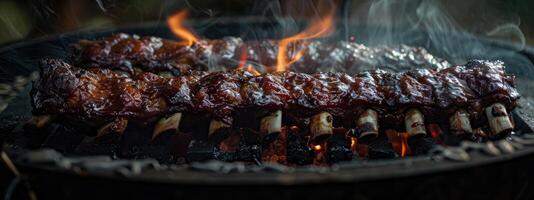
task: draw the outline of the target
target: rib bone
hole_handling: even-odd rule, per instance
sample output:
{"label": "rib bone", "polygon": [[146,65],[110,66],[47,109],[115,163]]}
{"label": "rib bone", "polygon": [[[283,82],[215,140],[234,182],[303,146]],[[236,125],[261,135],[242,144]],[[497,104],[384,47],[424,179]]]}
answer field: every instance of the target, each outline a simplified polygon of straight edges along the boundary
{"label": "rib bone", "polygon": [[409,136],[411,136],[426,135],[426,131],[425,127],[424,120],[422,113],[417,109],[412,108],[407,111],[405,115],[405,124],[406,130]]}
{"label": "rib bone", "polygon": [[450,126],[451,131],[455,132],[457,135],[464,134],[472,134],[473,130],[470,123],[469,117],[467,113],[464,109],[459,109],[449,118]]}
{"label": "rib bone", "polygon": [[96,137],[100,137],[104,135],[115,133],[120,134],[122,134],[126,128],[128,123],[128,120],[124,118],[116,118],[114,121],[107,124],[98,129]]}
{"label": "rib bone", "polygon": [[158,121],[154,129],[152,139],[154,139],[162,133],[168,130],[175,130],[175,132],[178,132],[179,127],[182,116],[182,113],[176,113],[166,118],[163,118]]}
{"label": "rib bone", "polygon": [[312,141],[322,141],[332,135],[333,131],[333,119],[332,115],[327,112],[321,112],[311,117],[310,124],[310,129],[312,137]]}
{"label": "rib bone", "polygon": [[34,127],[41,128],[45,126],[51,121],[53,117],[50,115],[35,115],[30,119],[30,123],[31,123],[36,126]]}
{"label": "rib bone", "polygon": [[364,140],[369,138],[373,138],[378,136],[378,116],[377,112],[371,109],[366,109],[358,118],[356,121],[356,129],[358,136],[359,140]]}
{"label": "rib bone", "polygon": [[218,120],[212,119],[210,123],[208,134],[208,137],[212,136],[217,130],[221,128],[229,127],[231,126],[223,122]]}
{"label": "rib bone", "polygon": [[514,127],[508,115],[508,113],[504,105],[500,103],[494,103],[494,104],[485,108],[485,112],[489,123],[489,125],[492,131],[491,136],[502,135],[508,134],[512,131]]}
{"label": "rib bone", "polygon": [[267,116],[263,117],[261,120],[260,128],[260,132],[261,132],[265,134],[269,134],[279,132],[281,131],[282,121],[282,112],[281,110],[277,110],[277,111],[271,113]]}

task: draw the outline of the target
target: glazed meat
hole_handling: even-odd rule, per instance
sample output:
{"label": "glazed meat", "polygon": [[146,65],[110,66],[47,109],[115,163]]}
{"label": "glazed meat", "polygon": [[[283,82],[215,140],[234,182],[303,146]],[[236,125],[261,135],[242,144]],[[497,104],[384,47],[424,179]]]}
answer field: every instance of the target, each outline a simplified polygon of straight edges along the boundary
{"label": "glazed meat", "polygon": [[[244,64],[239,62],[244,59],[249,64],[256,66],[261,72],[274,71],[278,49],[277,42],[272,40],[262,41],[244,41],[240,38],[232,37],[227,37],[217,40],[202,40],[189,47],[183,42],[177,42],[156,37],[147,36],[141,37],[120,33],[109,37],[93,41],[84,40],[75,45],[74,60],[77,66],[116,69],[133,73],[135,68],[148,72],[164,72],[176,75],[183,74],[192,70],[208,70],[219,71],[223,69],[233,69]],[[322,71],[331,71],[353,73],[375,69],[376,67],[403,70],[426,67],[439,69],[451,66],[447,61],[433,56],[424,49],[402,45],[397,47],[378,47],[372,48],[353,42],[342,41],[331,44],[316,41],[291,43],[288,49],[287,58],[300,58],[288,66],[290,70],[298,72],[311,73]]]}
{"label": "glazed meat", "polygon": [[[248,109],[273,111],[278,110],[305,118],[322,111],[327,111],[337,118],[342,118],[349,113],[358,112],[364,108],[372,108],[377,110],[381,116],[392,115],[397,118],[408,108],[414,107],[422,109],[423,113],[430,121],[448,117],[448,113],[457,108],[464,108],[480,114],[482,108],[494,102],[501,102],[510,110],[514,108],[519,95],[514,87],[514,77],[505,73],[503,63],[499,61],[472,61],[465,65],[452,67],[441,70],[418,69],[400,73],[392,73],[380,70],[366,72],[351,76],[344,73],[321,72],[312,74],[300,73],[289,71],[263,74],[256,76],[246,71],[236,70],[225,72],[197,72],[182,76],[163,76],[150,72],[142,72],[130,75],[104,68],[83,68],[74,66],[59,60],[44,60],[41,64],[40,78],[34,83],[31,93],[34,114],[68,115],[87,121],[107,121],[120,117],[136,120],[143,120],[160,117],[173,112],[200,113],[210,113],[215,118],[231,124],[233,119],[241,110]],[[481,117],[475,114],[473,118]]]}

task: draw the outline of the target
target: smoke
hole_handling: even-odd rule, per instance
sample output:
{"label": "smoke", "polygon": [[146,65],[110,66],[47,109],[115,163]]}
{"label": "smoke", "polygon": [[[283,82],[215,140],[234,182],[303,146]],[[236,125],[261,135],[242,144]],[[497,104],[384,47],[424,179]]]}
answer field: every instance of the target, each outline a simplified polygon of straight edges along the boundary
{"label": "smoke", "polygon": [[529,93],[531,86],[529,79],[534,76],[534,68],[531,61],[524,53],[526,46],[526,39],[519,27],[520,23],[519,17],[510,12],[506,13],[494,9],[496,1],[472,0],[474,1],[452,0],[447,1],[439,0],[374,0],[363,4],[355,5],[350,8],[352,12],[347,23],[351,24],[349,34],[357,38],[357,41],[372,46],[393,46],[403,44],[425,47],[433,54],[446,59],[452,63],[458,65],[465,64],[468,60],[475,59],[502,60],[508,66],[507,71],[516,75],[520,81],[525,83],[517,87],[525,93]]}
{"label": "smoke", "polygon": [[[519,21],[517,17],[511,16],[504,16],[486,7],[487,1],[479,1],[474,3],[466,4],[462,1],[447,1],[445,6],[445,1],[435,0],[376,0],[354,9],[358,11],[351,16],[352,23],[364,24],[364,31],[358,30],[350,31],[362,41],[372,46],[391,46],[401,44],[406,44],[425,47],[432,52],[445,58],[455,64],[462,64],[471,59],[504,59],[508,57],[522,57],[516,54],[525,48],[526,41],[525,36],[519,28]],[[499,50],[487,43],[494,40],[502,40],[514,43],[511,49]],[[454,11],[456,15],[452,15],[447,11]],[[459,17],[462,21],[457,21]],[[524,57],[519,59],[523,61]]]}

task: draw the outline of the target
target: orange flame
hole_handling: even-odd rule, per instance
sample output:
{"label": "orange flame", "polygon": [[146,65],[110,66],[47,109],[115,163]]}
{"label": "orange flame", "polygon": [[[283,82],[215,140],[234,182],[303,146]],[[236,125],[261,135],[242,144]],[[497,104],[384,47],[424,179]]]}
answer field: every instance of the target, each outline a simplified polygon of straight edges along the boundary
{"label": "orange flame", "polygon": [[249,64],[246,69],[247,71],[251,73],[255,76],[260,76],[261,74],[260,72],[256,70],[253,66]]}
{"label": "orange flame", "polygon": [[403,132],[398,132],[392,129],[388,129],[387,131],[386,129],[386,134],[390,143],[391,143],[394,150],[403,157],[404,157],[411,154],[411,150],[408,145],[408,139],[409,137],[407,133]]}
{"label": "orange flame", "polygon": [[357,139],[353,137],[351,137],[351,149],[354,150],[356,149]]}
{"label": "orange flame", "polygon": [[290,59],[287,58],[288,54],[288,45],[294,42],[310,39],[322,37],[327,36],[332,33],[333,29],[333,23],[335,11],[335,8],[332,8],[330,12],[323,18],[312,22],[310,26],[303,31],[295,35],[284,38],[278,42],[278,50],[276,67],[276,71],[284,71],[288,68],[290,64],[294,63],[302,57],[304,49],[298,50],[294,57]]}
{"label": "orange flame", "polygon": [[407,142],[408,138],[408,134],[402,134],[400,135],[401,139],[401,157],[405,157],[407,153],[408,146]]}
{"label": "orange flame", "polygon": [[241,53],[239,61],[239,64],[237,68],[239,69],[243,69],[245,66],[247,62],[248,55],[247,52],[247,48],[245,47],[243,47]]}
{"label": "orange flame", "polygon": [[313,148],[315,151],[320,151],[322,148],[322,146],[320,145],[314,145]]}
{"label": "orange flame", "polygon": [[176,14],[171,16],[167,18],[167,23],[172,32],[177,36],[183,39],[188,45],[189,46],[193,45],[195,42],[199,41],[199,38],[192,32],[183,26],[183,22],[184,22],[188,15],[188,14],[187,10],[182,10]]}

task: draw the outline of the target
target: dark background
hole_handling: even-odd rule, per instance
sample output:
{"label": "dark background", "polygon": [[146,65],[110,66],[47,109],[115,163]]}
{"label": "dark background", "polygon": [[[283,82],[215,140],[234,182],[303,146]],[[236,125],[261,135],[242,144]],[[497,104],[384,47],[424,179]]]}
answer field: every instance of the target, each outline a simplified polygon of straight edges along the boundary
{"label": "dark background", "polygon": [[[185,8],[191,12],[191,18],[200,18],[217,20],[222,17],[242,17],[246,16],[271,20],[276,24],[276,17],[291,17],[295,19],[308,19],[317,14],[318,1],[297,0],[283,1],[225,0],[197,0],[193,1],[171,0],[84,0],[77,1],[60,0],[1,0],[0,5],[0,44],[21,39],[38,37],[44,35],[80,30],[90,30],[136,23],[157,21],[164,22],[167,16]],[[385,22],[381,20],[368,19],[368,11],[373,6],[388,4],[393,4],[380,11],[387,15],[389,11],[399,13],[393,19],[406,16],[418,12],[418,8],[425,10],[430,9],[418,7],[417,4],[428,3],[439,4],[441,9],[461,30],[478,35],[490,35],[500,37],[509,40],[517,40],[517,37],[508,37],[514,32],[522,31],[528,44],[534,44],[534,14],[534,1],[526,0],[382,0],[360,0],[344,1],[325,1],[339,5],[338,16],[352,23],[383,23],[390,26],[403,25],[407,20]],[[491,30],[502,30],[497,34],[491,34]]]}

